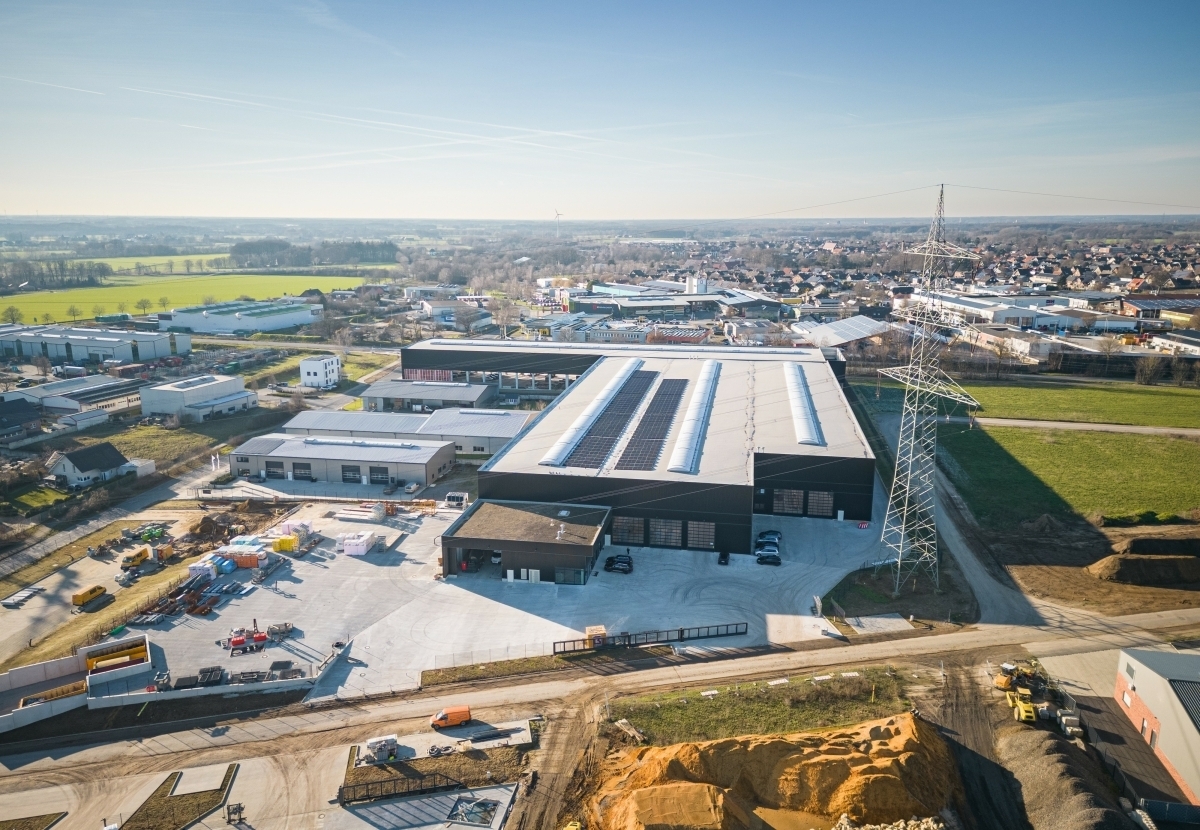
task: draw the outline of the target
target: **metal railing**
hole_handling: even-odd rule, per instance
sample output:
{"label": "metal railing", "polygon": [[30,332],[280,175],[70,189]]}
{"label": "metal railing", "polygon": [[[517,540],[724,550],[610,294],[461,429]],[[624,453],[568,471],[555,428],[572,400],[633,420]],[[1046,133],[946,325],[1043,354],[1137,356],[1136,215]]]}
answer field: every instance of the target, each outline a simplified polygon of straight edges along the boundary
{"label": "metal railing", "polygon": [[742,623],[677,628],[661,630],[588,637],[581,639],[553,642],[553,654],[566,654],[604,648],[638,646],[723,637],[745,635],[748,630],[748,623]]}
{"label": "metal railing", "polygon": [[1140,799],[1137,805],[1156,821],[1160,821],[1196,825],[1200,825],[1200,806],[1195,805],[1146,799]]}
{"label": "metal railing", "polygon": [[395,778],[382,781],[340,786],[338,790],[338,800],[341,805],[365,802],[395,796],[423,794],[461,789],[466,785],[441,773],[433,773],[419,778]]}

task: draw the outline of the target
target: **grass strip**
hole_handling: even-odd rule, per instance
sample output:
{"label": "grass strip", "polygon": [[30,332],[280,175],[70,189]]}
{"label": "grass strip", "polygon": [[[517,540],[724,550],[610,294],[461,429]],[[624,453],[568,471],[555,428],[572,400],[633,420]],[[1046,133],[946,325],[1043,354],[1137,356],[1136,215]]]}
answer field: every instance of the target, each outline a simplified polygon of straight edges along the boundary
{"label": "grass strip", "polygon": [[37,816],[33,816],[15,819],[0,819],[0,830],[47,830],[67,816],[67,812],[56,812]]}
{"label": "grass strip", "polygon": [[656,745],[720,739],[749,734],[785,734],[840,726],[889,716],[912,708],[902,682],[894,670],[877,667],[857,670],[857,676],[847,677],[836,671],[824,671],[830,679],[814,682],[811,675],[789,677],[788,683],[771,686],[765,681],[713,687],[718,693],[707,699],[697,689],[624,698],[610,701],[611,720],[626,719]]}
{"label": "grass strip", "polygon": [[219,788],[180,795],[171,795],[182,775],[181,771],[171,773],[135,812],[122,825],[122,830],[183,830],[211,813],[224,803],[239,765],[230,763]]}
{"label": "grass strip", "polygon": [[580,654],[541,656],[467,665],[441,669],[424,670],[420,680],[422,687],[485,679],[508,677],[541,672],[596,667],[672,655],[671,649],[665,645],[633,648],[608,649]]}

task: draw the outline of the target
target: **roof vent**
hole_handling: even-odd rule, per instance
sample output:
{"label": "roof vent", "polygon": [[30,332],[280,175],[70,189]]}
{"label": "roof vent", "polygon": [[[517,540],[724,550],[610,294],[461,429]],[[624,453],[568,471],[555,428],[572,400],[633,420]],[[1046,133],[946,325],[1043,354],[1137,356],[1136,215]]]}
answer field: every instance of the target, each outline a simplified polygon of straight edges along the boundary
{"label": "roof vent", "polygon": [[562,510],[558,511],[558,516],[561,517],[569,517],[570,515],[570,511],[568,510]]}
{"label": "roof vent", "polygon": [[788,362],[783,365],[784,374],[793,416],[793,422],[797,443],[805,445],[824,446],[825,442],[819,420],[803,370],[798,363]]}
{"label": "roof vent", "polygon": [[713,404],[721,365],[719,361],[707,360],[702,367],[668,465],[668,470],[672,472],[694,474],[698,466],[700,454],[703,446],[706,428]]}

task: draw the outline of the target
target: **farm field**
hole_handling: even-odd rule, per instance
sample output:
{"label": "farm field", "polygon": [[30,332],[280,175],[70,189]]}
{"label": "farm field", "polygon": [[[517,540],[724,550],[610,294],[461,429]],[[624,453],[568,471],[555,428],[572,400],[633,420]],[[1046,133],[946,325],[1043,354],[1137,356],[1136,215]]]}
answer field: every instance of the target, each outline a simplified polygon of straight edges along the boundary
{"label": "farm field", "polygon": [[1001,529],[1042,516],[1127,517],[1148,512],[1183,516],[1200,507],[1200,442],[1166,436],[1023,428],[974,428],[949,424],[939,430],[939,454],[949,452],[950,458],[942,463],[982,526]]}
{"label": "farm field", "polygon": [[[1189,428],[1200,428],[1200,389],[1165,385],[1145,386],[1125,382],[1089,383],[1048,381],[1020,383],[963,383],[964,389],[981,403],[982,407],[976,414],[980,417],[1008,418]],[[878,385],[872,380],[854,378],[851,382],[864,404],[875,413],[900,413],[904,393],[897,384],[886,382]],[[953,414],[965,415],[965,410],[959,406]]]}
{"label": "farm field", "polygon": [[90,258],[86,257],[71,258],[71,262],[91,262],[107,264],[122,277],[127,276],[119,272],[128,272],[132,276],[133,269],[139,264],[148,268],[155,268],[164,276],[168,276],[167,263],[174,263],[174,275],[184,275],[184,260],[193,261],[193,273],[209,270],[198,266],[208,261],[218,259],[224,260],[228,254],[224,252],[209,252],[211,253],[181,255],[113,257]]}
{"label": "farm field", "polygon": [[26,323],[41,322],[46,314],[54,322],[69,323],[73,320],[66,310],[73,305],[80,311],[79,320],[89,320],[95,316],[93,308],[100,305],[107,314],[116,313],[118,304],[124,301],[130,314],[138,313],[135,304],[144,297],[153,303],[152,312],[160,311],[159,298],[168,298],[167,308],[200,304],[205,297],[212,297],[218,302],[232,300],[244,295],[260,299],[280,296],[284,294],[297,295],[312,287],[327,292],[337,288],[352,288],[362,283],[363,277],[310,277],[238,274],[234,275],[155,278],[140,278],[104,286],[54,291],[33,292],[0,298],[0,307],[15,306],[22,312]]}
{"label": "farm field", "polygon": [[1196,428],[1200,427],[1200,389],[1174,386],[1143,386],[1131,383],[1039,383],[1026,384],[964,384],[964,388],[984,406],[977,414],[984,417],[1013,418]]}

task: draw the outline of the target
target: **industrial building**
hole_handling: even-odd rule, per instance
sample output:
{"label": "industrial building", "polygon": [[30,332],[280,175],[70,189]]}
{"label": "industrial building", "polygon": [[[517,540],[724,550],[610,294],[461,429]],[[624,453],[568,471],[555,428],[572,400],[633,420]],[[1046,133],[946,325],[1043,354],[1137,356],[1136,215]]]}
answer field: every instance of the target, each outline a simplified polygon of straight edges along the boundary
{"label": "industrial building", "polygon": [[337,386],[341,379],[341,361],[339,356],[331,354],[303,358],[300,363],[300,382],[302,386],[324,390],[331,389]]}
{"label": "industrial building", "polygon": [[141,390],[147,386],[147,382],[138,378],[129,379],[115,378],[108,375],[90,375],[83,377],[65,379],[23,389],[14,389],[4,393],[5,400],[25,399],[48,415],[61,415],[78,413],[94,409],[101,409],[113,413],[141,406]]}
{"label": "industrial building", "polygon": [[237,475],[274,479],[399,486],[412,483],[427,485],[437,480],[453,466],[455,453],[453,443],[434,441],[413,441],[305,436],[276,433],[253,438],[238,447],[231,456],[231,471]]}
{"label": "industrial building", "polygon": [[1125,648],[1119,656],[1114,695],[1121,708],[1192,804],[1200,804],[1200,758],[1195,750],[1200,744],[1200,655]]}
{"label": "industrial building", "polygon": [[323,319],[324,306],[304,302],[297,298],[290,300],[265,302],[247,301],[236,301],[180,308],[158,314],[159,329],[163,331],[174,331],[205,333],[233,333],[271,331],[309,325]]}
{"label": "industrial building", "polygon": [[256,393],[245,389],[243,379],[239,377],[219,375],[204,375],[141,389],[142,414],[173,416],[184,422],[206,421],[211,418],[257,407],[258,401]]}
{"label": "industrial building", "polygon": [[485,384],[460,383],[451,381],[390,379],[372,384],[362,394],[363,410],[385,412],[406,410],[415,411],[430,411],[446,407],[479,407],[493,397],[496,388]]}
{"label": "industrial building", "polygon": [[321,435],[335,437],[408,440],[447,441],[454,444],[457,453],[468,455],[491,455],[503,448],[537,413],[526,411],[462,408],[446,408],[427,414],[376,412],[312,411],[301,412],[283,426],[283,432],[292,435]]}
{"label": "industrial building", "polygon": [[48,358],[54,364],[65,363],[79,365],[86,363],[98,364],[111,360],[127,363],[137,363],[191,353],[191,338],[185,334],[100,329],[54,325],[38,326],[0,325],[0,347],[5,357],[30,360],[40,355]]}
{"label": "industrial building", "polygon": [[[821,519],[871,520],[875,459],[845,399],[834,365],[817,349],[754,349],[672,346],[608,347],[606,357],[584,349],[534,355],[528,344],[492,344],[485,353],[450,349],[441,365],[497,365],[524,366],[536,356],[547,370],[575,369],[584,358],[591,362],[558,398],[479,471],[480,500],[595,505],[612,509],[609,533],[612,545],[751,552],[753,515],[772,514]],[[448,573],[461,566],[449,546],[443,545]],[[512,540],[497,538],[489,548],[504,551]],[[426,358],[436,351],[423,343]]]}

